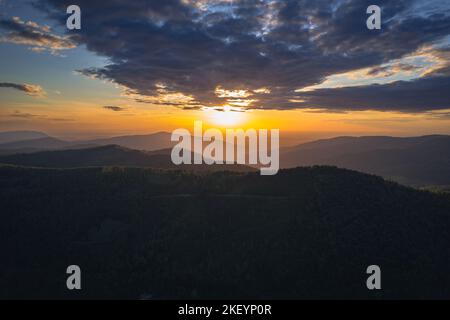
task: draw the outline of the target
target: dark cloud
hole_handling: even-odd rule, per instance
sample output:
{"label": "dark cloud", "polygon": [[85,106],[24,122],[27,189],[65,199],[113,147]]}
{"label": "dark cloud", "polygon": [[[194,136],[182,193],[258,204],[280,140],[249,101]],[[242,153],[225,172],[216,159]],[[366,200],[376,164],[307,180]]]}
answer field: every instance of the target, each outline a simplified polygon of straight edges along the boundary
{"label": "dark cloud", "polygon": [[1,41],[32,46],[31,49],[38,52],[48,50],[56,54],[59,50],[71,49],[76,47],[73,41],[72,42],[68,36],[64,37],[51,33],[49,26],[43,26],[31,21],[26,22],[21,20],[19,17],[14,17],[9,20],[0,20],[0,30],[3,30]]}
{"label": "dark cloud", "polygon": [[398,64],[393,66],[378,66],[371,69],[368,73],[368,75],[373,76],[382,76],[386,77],[394,75],[399,72],[403,71],[404,72],[411,72],[416,71],[421,69],[421,67],[419,66],[412,65],[401,63]]}
{"label": "dark cloud", "polygon": [[0,88],[10,88],[18,90],[24,92],[30,96],[41,97],[45,96],[46,94],[42,87],[38,85],[24,84],[11,83],[5,82],[1,82],[0,84]]}
{"label": "dark cloud", "polygon": [[185,106],[181,108],[184,110],[200,110],[203,108],[199,106]]}
{"label": "dark cloud", "polygon": [[104,109],[106,109],[116,112],[124,111],[127,109],[122,107],[116,106],[103,106]]}
{"label": "dark cloud", "polygon": [[450,109],[450,76],[436,77],[425,78],[414,81],[400,81],[390,84],[328,89],[321,89],[309,92],[302,93],[301,97],[307,101],[302,105],[313,108],[330,108],[350,110],[375,110],[417,112],[429,110]]}
{"label": "dark cloud", "polygon": [[[406,93],[406,87],[419,88],[423,82],[439,84],[439,79],[420,79],[414,82],[356,88],[320,90],[303,95],[303,103],[298,97],[297,89],[319,84],[331,75],[369,67],[375,68],[394,59],[398,59],[423,47],[432,45],[450,34],[450,15],[441,8],[450,8],[449,1],[401,0],[377,0],[377,4],[382,7],[382,30],[367,30],[366,25],[366,10],[373,0],[270,0],[198,0],[153,0],[145,1],[113,0],[109,1],[80,0],[76,3],[82,8],[82,28],[72,40],[94,52],[109,59],[110,63],[106,67],[81,70],[84,74],[113,81],[128,88],[141,97],[135,99],[154,102],[164,94],[180,93],[193,99],[183,105],[195,107],[225,105],[230,97],[216,95],[216,88],[220,86],[229,90],[246,90],[252,94],[245,98],[251,101],[251,108],[278,109],[299,108],[303,107],[361,109],[365,108],[406,110],[435,109],[448,104],[444,94],[437,98],[433,95],[438,91],[428,85],[429,93],[422,90]],[[65,23],[65,8],[72,3],[68,0],[38,0],[37,5],[55,19]],[[161,104],[177,105],[177,102],[161,100]],[[414,10],[416,5],[426,6],[427,10]],[[268,88],[267,92],[254,92],[261,88]],[[375,100],[365,102],[365,97]],[[387,94],[384,101],[380,94]],[[431,99],[424,102],[424,96]],[[407,102],[414,103],[406,107]]]}

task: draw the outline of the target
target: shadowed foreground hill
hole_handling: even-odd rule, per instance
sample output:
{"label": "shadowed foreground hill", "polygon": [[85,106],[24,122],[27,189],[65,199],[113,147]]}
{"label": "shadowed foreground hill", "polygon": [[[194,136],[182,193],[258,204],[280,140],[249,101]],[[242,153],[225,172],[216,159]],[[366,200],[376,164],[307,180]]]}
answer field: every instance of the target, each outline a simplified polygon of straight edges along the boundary
{"label": "shadowed foreground hill", "polygon": [[[261,176],[257,173],[226,173],[199,174],[132,168],[37,169],[3,166],[0,170],[0,200],[1,204],[0,245],[2,256],[0,267],[0,298],[138,298],[143,295],[156,298],[450,298],[450,234],[450,197],[406,188],[377,177],[329,167],[300,168],[281,171],[277,176]],[[73,292],[65,289],[67,265],[78,264],[82,270],[82,292]],[[366,267],[374,263],[382,268],[382,291],[372,292],[366,289]]]}

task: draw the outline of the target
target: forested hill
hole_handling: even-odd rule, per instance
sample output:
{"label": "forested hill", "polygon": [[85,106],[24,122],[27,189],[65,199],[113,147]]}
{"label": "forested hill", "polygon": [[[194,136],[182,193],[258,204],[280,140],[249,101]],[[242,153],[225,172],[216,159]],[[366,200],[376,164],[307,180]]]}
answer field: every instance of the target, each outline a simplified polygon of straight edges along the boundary
{"label": "forested hill", "polygon": [[143,166],[166,167],[171,166],[175,167],[171,162],[169,156],[151,156],[141,151],[124,148],[116,145],[102,146],[82,149],[43,151],[34,153],[27,153],[8,155],[0,157],[0,163],[13,164],[27,166],[54,168],[89,167],[90,166]]}
{"label": "forested hill", "polygon": [[15,165],[48,168],[65,168],[88,167],[118,166],[137,167],[145,167],[163,169],[181,169],[189,171],[223,171],[227,170],[234,171],[257,171],[253,168],[245,165],[212,164],[214,165],[182,165],[178,166],[174,164],[171,159],[171,149],[166,149],[154,151],[141,151],[127,148],[116,145],[107,145],[85,148],[79,148],[64,150],[43,151],[31,153],[23,153],[0,156],[0,164],[10,164]]}
{"label": "forested hill", "polygon": [[[138,298],[142,296],[157,298],[450,298],[450,200],[449,196],[415,190],[385,181],[378,177],[330,167],[300,168],[280,171],[276,176],[261,176],[257,173],[221,172],[206,174],[131,168],[39,169],[4,166],[0,169],[1,236],[0,298]],[[73,264],[80,265],[83,277],[83,290],[76,292],[66,290],[66,267]],[[366,267],[373,264],[380,265],[382,272],[382,290],[374,292],[366,289]]]}

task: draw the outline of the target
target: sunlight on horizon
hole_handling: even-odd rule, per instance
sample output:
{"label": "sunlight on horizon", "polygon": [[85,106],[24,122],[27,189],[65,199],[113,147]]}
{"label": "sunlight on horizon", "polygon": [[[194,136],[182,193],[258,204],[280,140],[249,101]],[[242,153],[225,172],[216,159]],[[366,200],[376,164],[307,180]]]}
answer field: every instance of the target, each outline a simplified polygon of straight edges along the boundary
{"label": "sunlight on horizon", "polygon": [[228,106],[224,106],[223,108],[210,110],[205,110],[207,121],[214,125],[225,127],[235,127],[240,125],[244,125],[248,122],[249,118],[246,112],[240,108],[236,108]]}

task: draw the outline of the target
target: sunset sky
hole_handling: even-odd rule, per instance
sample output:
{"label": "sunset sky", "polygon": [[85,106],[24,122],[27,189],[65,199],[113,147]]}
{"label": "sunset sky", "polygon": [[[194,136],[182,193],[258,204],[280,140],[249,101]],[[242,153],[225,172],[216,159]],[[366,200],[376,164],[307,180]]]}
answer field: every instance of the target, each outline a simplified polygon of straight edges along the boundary
{"label": "sunset sky", "polygon": [[[140,1],[120,0],[101,1],[90,0],[0,0],[0,131],[19,130],[39,130],[55,136],[71,139],[128,134],[138,134],[192,127],[195,120],[203,120],[208,127],[279,128],[283,136],[304,139],[340,135],[386,135],[407,136],[437,133],[450,135],[450,0],[338,0],[334,1],[274,0],[157,0]],[[82,15],[82,30],[66,30],[66,8],[72,4],[80,5]],[[371,3],[382,7],[382,30],[368,30],[366,9]]]}

